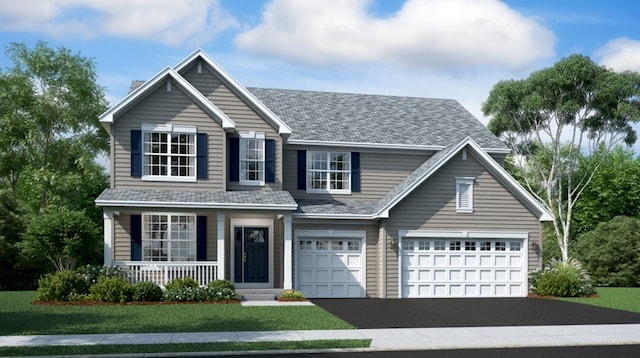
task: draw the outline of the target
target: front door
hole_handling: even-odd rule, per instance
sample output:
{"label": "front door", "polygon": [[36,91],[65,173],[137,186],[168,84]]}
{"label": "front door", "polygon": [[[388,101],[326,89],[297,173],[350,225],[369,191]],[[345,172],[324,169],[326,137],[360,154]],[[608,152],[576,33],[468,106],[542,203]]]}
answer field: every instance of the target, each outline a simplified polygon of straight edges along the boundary
{"label": "front door", "polygon": [[269,280],[269,261],[268,263],[269,252],[268,233],[269,231],[267,227],[234,227],[234,283],[267,283]]}

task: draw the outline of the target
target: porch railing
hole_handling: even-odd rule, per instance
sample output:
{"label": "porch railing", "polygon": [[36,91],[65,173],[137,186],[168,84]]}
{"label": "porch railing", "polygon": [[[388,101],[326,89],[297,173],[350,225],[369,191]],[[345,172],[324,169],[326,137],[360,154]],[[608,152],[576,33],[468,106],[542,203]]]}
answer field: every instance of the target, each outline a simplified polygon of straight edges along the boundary
{"label": "porch railing", "polygon": [[118,261],[113,264],[119,266],[125,269],[130,273],[129,278],[132,283],[143,281],[148,281],[153,282],[163,287],[170,281],[176,278],[181,278],[190,277],[197,281],[201,286],[205,286],[211,281],[218,279],[218,263],[214,261],[176,262],[140,261]]}

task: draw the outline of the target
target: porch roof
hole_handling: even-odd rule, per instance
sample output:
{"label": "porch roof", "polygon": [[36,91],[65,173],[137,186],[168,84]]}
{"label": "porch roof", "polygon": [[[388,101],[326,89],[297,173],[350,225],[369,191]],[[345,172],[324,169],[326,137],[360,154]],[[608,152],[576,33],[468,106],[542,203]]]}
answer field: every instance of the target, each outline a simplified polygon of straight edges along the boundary
{"label": "porch roof", "polygon": [[366,200],[344,199],[339,200],[331,199],[297,199],[298,210],[293,214],[298,217],[319,218],[333,218],[356,219],[371,219],[375,213],[378,202],[377,200]]}
{"label": "porch roof", "polygon": [[106,207],[147,207],[170,208],[196,208],[221,209],[281,210],[292,211],[297,209],[298,205],[289,193],[285,191],[194,191],[172,190],[138,189],[105,189],[95,201],[97,206]]}

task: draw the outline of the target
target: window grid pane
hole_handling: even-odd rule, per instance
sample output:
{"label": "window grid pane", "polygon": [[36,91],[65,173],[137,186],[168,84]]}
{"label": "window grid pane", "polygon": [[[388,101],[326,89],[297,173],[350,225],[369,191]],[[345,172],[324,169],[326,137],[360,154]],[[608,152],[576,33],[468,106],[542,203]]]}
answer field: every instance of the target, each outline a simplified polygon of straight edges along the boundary
{"label": "window grid pane", "polygon": [[143,215],[143,231],[142,236],[143,260],[148,261],[194,261],[196,257],[196,239],[195,216],[189,215]]}
{"label": "window grid pane", "polygon": [[312,189],[332,191],[346,191],[350,190],[350,152],[310,152],[308,158],[307,170],[308,188]]}
{"label": "window grid pane", "polygon": [[182,177],[195,177],[196,159],[195,138],[195,134],[177,133],[149,132],[145,132],[143,145],[144,155],[144,175],[155,176]]}
{"label": "window grid pane", "polygon": [[264,182],[264,175],[265,171],[264,166],[265,156],[264,149],[265,139],[254,139],[240,138],[240,177],[241,181],[260,182]]}

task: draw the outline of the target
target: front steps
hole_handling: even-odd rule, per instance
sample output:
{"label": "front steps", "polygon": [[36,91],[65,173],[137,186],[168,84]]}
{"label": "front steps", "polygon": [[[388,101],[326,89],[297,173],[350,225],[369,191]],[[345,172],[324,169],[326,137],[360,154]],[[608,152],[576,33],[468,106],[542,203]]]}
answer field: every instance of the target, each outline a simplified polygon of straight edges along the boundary
{"label": "front steps", "polygon": [[240,298],[241,301],[275,301],[282,293],[283,289],[236,289],[236,292]]}

